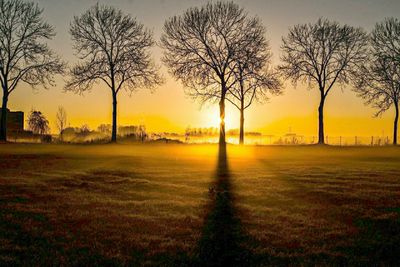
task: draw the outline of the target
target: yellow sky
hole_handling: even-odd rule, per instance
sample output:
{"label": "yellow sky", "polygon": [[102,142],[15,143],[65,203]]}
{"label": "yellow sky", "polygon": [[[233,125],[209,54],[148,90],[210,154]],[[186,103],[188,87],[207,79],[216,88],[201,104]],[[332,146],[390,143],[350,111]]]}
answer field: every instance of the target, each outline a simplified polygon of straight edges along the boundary
{"label": "yellow sky", "polygon": [[[242,0],[237,2],[248,10],[251,15],[258,15],[265,25],[274,55],[273,59],[275,63],[279,62],[279,48],[282,36],[286,34],[288,27],[298,23],[312,22],[321,16],[370,30],[376,22],[386,17],[400,15],[400,1],[381,1],[360,0],[346,1],[309,0],[297,1],[260,0],[248,1]],[[147,90],[140,91],[130,96],[124,92],[120,92],[118,107],[118,121],[120,125],[143,124],[151,131],[183,132],[186,127],[209,127],[218,125],[218,107],[214,104],[202,106],[185,96],[182,86],[169,75],[165,67],[161,66],[161,70],[166,79],[166,83],[155,90],[154,94]],[[62,106],[66,109],[69,123],[73,126],[80,126],[86,123],[93,129],[102,123],[111,123],[111,96],[109,90],[100,83],[83,96],[62,92],[65,77],[57,77],[57,86],[48,90],[40,89],[34,92],[29,87],[22,85],[10,95],[9,104],[10,110],[21,110],[27,113],[33,108],[42,111],[49,119],[53,133],[55,129],[55,116],[58,106]],[[317,115],[318,93],[299,84],[296,88],[286,81],[284,95],[271,98],[267,104],[263,105],[256,104],[246,111],[246,129],[253,131],[261,131],[266,134],[280,135],[290,131],[309,136],[317,134]],[[343,92],[337,87],[328,98],[325,111],[326,117],[326,131],[328,135],[358,135],[369,136],[392,132],[393,111],[389,110],[382,118],[373,118],[374,110],[368,107],[347,87]],[[114,5],[131,14],[154,31],[156,41],[160,38],[163,22],[170,16],[181,13],[190,6],[199,5],[207,1],[154,0],[144,1],[122,0],[100,2]],[[44,8],[46,19],[56,27],[57,36],[49,45],[68,62],[75,62],[68,33],[68,25],[74,15],[78,15],[96,2],[91,0],[77,1],[39,0],[39,5]],[[239,128],[239,112],[234,108],[228,105],[226,122],[228,128]],[[155,62],[160,65],[161,51],[157,46],[153,51]]]}

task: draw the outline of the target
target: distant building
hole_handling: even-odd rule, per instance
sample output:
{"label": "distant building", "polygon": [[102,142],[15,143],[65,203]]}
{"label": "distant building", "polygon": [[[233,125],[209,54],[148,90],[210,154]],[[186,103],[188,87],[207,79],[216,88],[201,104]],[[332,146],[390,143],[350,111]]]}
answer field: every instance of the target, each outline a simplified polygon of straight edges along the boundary
{"label": "distant building", "polygon": [[[10,111],[8,108],[7,111],[7,131],[8,133],[17,134],[24,133],[24,112],[20,111]],[[1,111],[0,113],[0,120],[1,118]]]}

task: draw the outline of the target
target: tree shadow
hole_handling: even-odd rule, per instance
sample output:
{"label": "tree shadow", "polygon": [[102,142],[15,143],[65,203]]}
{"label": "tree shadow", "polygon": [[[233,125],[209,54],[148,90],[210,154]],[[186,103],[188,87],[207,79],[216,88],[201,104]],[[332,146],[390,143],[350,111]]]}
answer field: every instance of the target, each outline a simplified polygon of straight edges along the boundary
{"label": "tree shadow", "polygon": [[244,246],[248,241],[237,213],[234,203],[234,198],[232,191],[231,177],[228,166],[226,145],[220,145],[219,148],[217,169],[216,172],[216,178],[212,186],[209,190],[210,202],[206,216],[201,238],[198,245],[198,260],[199,266],[246,266],[251,265],[251,252]]}

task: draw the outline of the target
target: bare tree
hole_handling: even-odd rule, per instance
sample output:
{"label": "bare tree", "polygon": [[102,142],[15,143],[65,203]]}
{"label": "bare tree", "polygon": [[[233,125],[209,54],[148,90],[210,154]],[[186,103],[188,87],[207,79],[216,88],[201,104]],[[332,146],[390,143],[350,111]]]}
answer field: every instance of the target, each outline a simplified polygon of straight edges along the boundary
{"label": "bare tree", "polygon": [[100,124],[97,129],[100,133],[109,135],[111,132],[112,126],[109,124]]}
{"label": "bare tree", "polygon": [[27,120],[29,129],[33,132],[33,133],[42,135],[50,132],[49,123],[47,119],[45,117],[40,111],[32,110]]}
{"label": "bare tree", "polygon": [[56,55],[50,50],[45,41],[52,39],[55,35],[54,28],[44,21],[42,17],[43,10],[39,8],[37,4],[20,0],[0,0],[0,80],[3,93],[0,128],[0,141],[7,141],[7,107],[9,96],[17,87],[22,82],[34,87],[41,85],[45,86],[54,85],[54,75],[63,72],[64,65]]}
{"label": "bare tree", "polygon": [[174,16],[166,21],[164,27],[164,33],[161,39],[164,55],[163,61],[168,67],[171,73],[176,79],[181,81],[186,88],[189,95],[204,102],[210,101],[215,102],[219,102],[220,112],[220,134],[219,143],[225,144],[225,105],[226,95],[235,82],[233,70],[229,66],[234,63],[235,55],[242,47],[245,35],[243,30],[248,22],[244,10],[232,2],[210,2],[204,6],[192,8],[188,9],[185,13],[179,16]]}
{"label": "bare tree", "polygon": [[240,112],[240,124],[239,143],[244,144],[244,111],[251,106],[254,101],[261,103],[268,100],[269,93],[274,94],[281,94],[281,84],[276,74],[271,70],[270,65],[272,56],[268,42],[265,37],[265,28],[257,18],[253,18],[246,26],[243,30],[245,33],[245,38],[243,38],[243,48],[235,54],[235,60],[232,65],[236,82],[227,95],[227,100],[233,104]]}
{"label": "bare tree", "polygon": [[91,130],[88,124],[83,124],[79,129],[80,133],[87,134],[91,132]]}
{"label": "bare tree", "polygon": [[131,95],[136,89],[145,87],[150,89],[162,82],[162,78],[158,74],[156,68],[151,59],[149,50],[154,44],[151,32],[144,28],[144,26],[128,15],[123,14],[122,11],[118,10],[113,7],[96,4],[82,15],[79,17],[75,17],[70,27],[70,32],[74,44],[74,48],[81,62],[75,65],[70,71],[71,79],[67,84],[65,89],[78,93],[82,93],[91,89],[94,84],[100,81],[104,82],[111,91],[113,100],[112,131],[111,141],[116,143],[117,133],[117,96],[121,89],[127,90]]}
{"label": "bare tree", "polygon": [[320,19],[314,24],[309,24],[297,25],[290,29],[288,36],[283,38],[283,43],[281,47],[283,54],[281,58],[282,64],[279,68],[284,77],[291,79],[293,83],[302,82],[307,82],[310,88],[317,87],[320,93],[320,103],[318,108],[319,118],[319,133],[318,144],[325,144],[324,133],[324,106],[327,96],[336,83],[343,86],[348,84],[350,77],[354,75],[356,71],[361,65],[365,63],[367,56],[367,46],[368,38],[366,33],[360,28],[356,28],[346,25],[342,26],[335,22],[332,22],[325,19]]}
{"label": "bare tree", "polygon": [[61,106],[59,106],[58,109],[56,116],[56,125],[59,132],[61,141],[63,141],[63,132],[65,129],[67,125],[67,117],[66,110]]}
{"label": "bare tree", "polygon": [[397,134],[399,114],[400,86],[400,20],[393,18],[389,18],[381,23],[377,23],[371,34],[370,43],[371,43],[370,58],[368,64],[363,65],[356,80],[355,86],[355,90],[360,96],[366,100],[366,104],[370,104],[379,111],[374,115],[379,116],[386,111],[393,105],[395,110],[393,137],[393,144],[397,146]]}

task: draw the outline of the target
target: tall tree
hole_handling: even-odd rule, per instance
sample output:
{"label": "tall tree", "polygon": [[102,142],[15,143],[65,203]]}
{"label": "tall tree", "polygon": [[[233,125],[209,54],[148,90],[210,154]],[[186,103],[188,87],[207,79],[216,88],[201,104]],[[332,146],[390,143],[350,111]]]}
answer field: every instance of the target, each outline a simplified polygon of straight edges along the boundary
{"label": "tall tree", "polygon": [[269,93],[274,94],[281,94],[281,84],[275,72],[271,69],[270,65],[272,56],[268,42],[265,37],[265,29],[258,18],[252,18],[243,30],[245,33],[245,38],[243,38],[243,48],[234,55],[235,60],[232,66],[236,82],[227,95],[227,100],[233,104],[240,112],[240,124],[239,143],[244,144],[244,111],[251,106],[254,101],[261,102],[268,100]]}
{"label": "tall tree", "polygon": [[16,89],[21,82],[25,83],[33,87],[41,85],[45,87],[50,85],[54,85],[54,75],[63,72],[64,65],[58,57],[47,46],[46,41],[52,39],[55,35],[54,28],[42,19],[43,10],[39,8],[37,4],[20,0],[0,0],[0,80],[3,93],[0,126],[0,141],[7,141],[7,106],[10,94]]}
{"label": "tall tree", "polygon": [[78,93],[82,93],[90,90],[95,83],[102,81],[111,91],[113,103],[112,126],[112,134],[111,141],[116,143],[117,133],[117,96],[121,89],[128,91],[131,95],[136,89],[143,88],[152,88],[162,82],[162,78],[159,75],[156,68],[151,59],[149,50],[155,44],[151,33],[140,23],[128,15],[123,14],[123,12],[113,7],[96,4],[79,17],[75,17],[70,26],[70,32],[74,44],[74,48],[80,60],[70,71],[71,78],[64,89]]}
{"label": "tall tree", "polygon": [[59,132],[60,138],[62,142],[63,140],[63,132],[65,129],[67,125],[67,114],[65,109],[61,106],[59,106],[57,111],[56,118],[56,125]]}
{"label": "tall tree", "polygon": [[397,146],[397,136],[399,113],[400,87],[400,20],[393,18],[389,18],[384,21],[377,24],[371,34],[370,43],[370,58],[367,64],[363,65],[356,80],[355,86],[355,90],[360,96],[366,100],[366,104],[370,104],[379,111],[374,115],[379,116],[393,106],[395,110],[394,126],[393,131],[393,144]]}
{"label": "tall tree", "polygon": [[28,123],[28,128],[35,134],[39,134],[41,135],[46,134],[50,132],[49,123],[45,116],[39,111],[33,110],[32,110],[29,116],[27,121]]}
{"label": "tall tree", "polygon": [[164,33],[161,39],[164,55],[163,61],[168,67],[171,73],[176,79],[181,81],[186,88],[189,95],[204,102],[210,101],[219,103],[220,113],[220,132],[219,143],[225,144],[225,105],[226,95],[235,82],[233,70],[229,67],[235,60],[234,56],[242,47],[245,34],[243,30],[248,22],[244,10],[232,2],[210,2],[204,6],[189,9],[179,16],[175,16],[167,20],[164,25]]}
{"label": "tall tree", "polygon": [[366,33],[360,28],[356,28],[346,25],[342,26],[336,22],[332,22],[325,19],[320,19],[314,24],[307,24],[297,25],[290,29],[288,36],[282,39],[283,42],[281,48],[283,53],[281,57],[282,63],[279,68],[284,77],[291,79],[293,83],[302,82],[307,82],[310,88],[317,87],[320,93],[320,101],[318,109],[319,119],[319,123],[318,144],[325,144],[324,129],[324,106],[328,95],[336,83],[342,86],[348,85],[350,79],[361,65],[365,63],[367,56],[367,48],[368,38]]}

